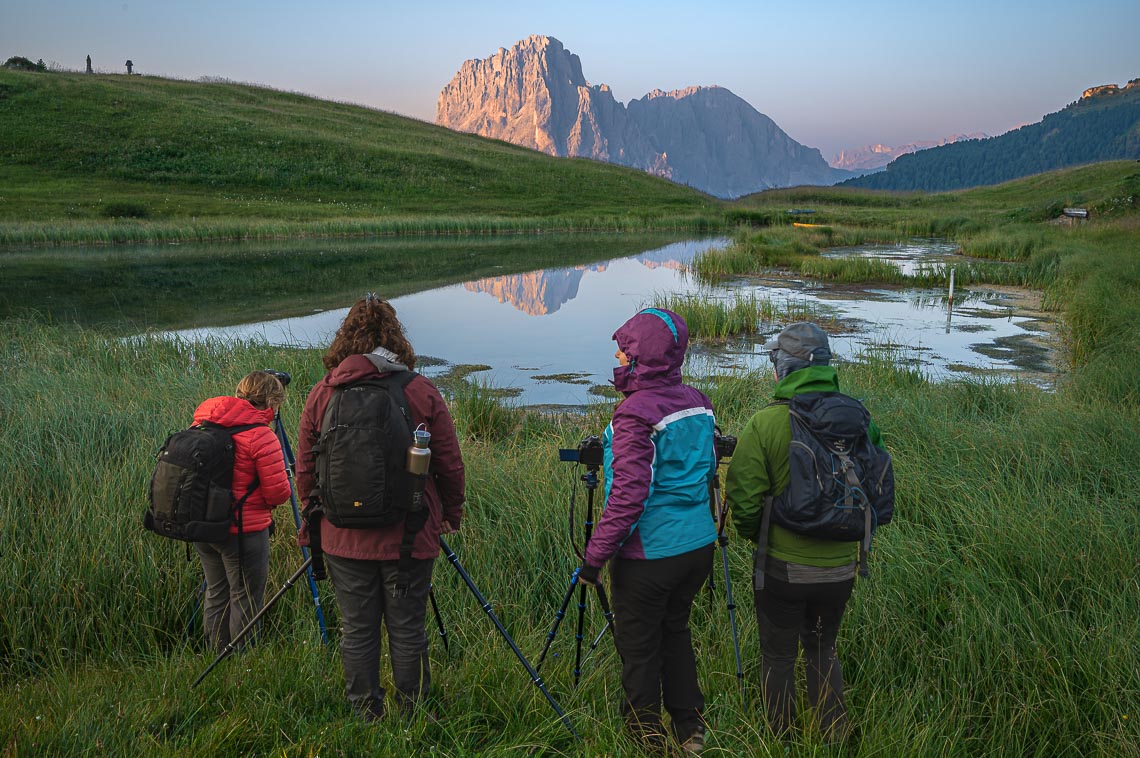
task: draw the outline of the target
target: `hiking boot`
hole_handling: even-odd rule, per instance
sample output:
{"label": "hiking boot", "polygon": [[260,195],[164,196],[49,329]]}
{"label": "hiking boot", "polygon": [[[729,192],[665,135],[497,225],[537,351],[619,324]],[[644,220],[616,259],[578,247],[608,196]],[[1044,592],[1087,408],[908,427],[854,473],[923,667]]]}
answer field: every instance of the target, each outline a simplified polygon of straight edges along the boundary
{"label": "hiking boot", "polygon": [[354,708],[354,712],[366,721],[371,722],[379,722],[384,719],[385,709],[383,701],[370,699]]}
{"label": "hiking boot", "polygon": [[705,746],[706,728],[703,726],[698,726],[694,732],[686,739],[681,743],[680,748],[683,753],[695,755],[703,752]]}

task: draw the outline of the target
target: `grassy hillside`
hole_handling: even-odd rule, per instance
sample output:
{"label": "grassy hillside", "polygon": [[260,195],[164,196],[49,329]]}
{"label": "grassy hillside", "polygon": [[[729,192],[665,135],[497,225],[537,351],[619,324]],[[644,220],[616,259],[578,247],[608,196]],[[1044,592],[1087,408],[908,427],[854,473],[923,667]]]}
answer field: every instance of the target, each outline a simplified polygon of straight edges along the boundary
{"label": "grassy hillside", "polygon": [[592,161],[557,159],[509,144],[461,134],[393,114],[248,85],[178,81],[151,77],[0,71],[0,244],[263,236],[410,231],[680,227],[720,223],[721,203],[694,191],[632,170]]}
{"label": "grassy hillside", "polygon": [[999,183],[1020,177],[1070,166],[1111,160],[1140,158],[1140,79],[1122,90],[1082,98],[1059,111],[1047,115],[1040,121],[992,138],[962,141],[902,156],[880,172],[849,180],[844,185],[871,189],[939,191]]}

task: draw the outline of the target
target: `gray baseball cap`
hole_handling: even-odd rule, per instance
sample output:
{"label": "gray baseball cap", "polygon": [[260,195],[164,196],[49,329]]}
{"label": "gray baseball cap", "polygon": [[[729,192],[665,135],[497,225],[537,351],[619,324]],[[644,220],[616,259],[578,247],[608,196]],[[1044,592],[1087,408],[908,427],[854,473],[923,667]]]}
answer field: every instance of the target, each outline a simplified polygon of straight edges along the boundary
{"label": "gray baseball cap", "polygon": [[764,350],[769,352],[778,349],[789,356],[810,363],[826,363],[830,360],[831,354],[827,333],[817,325],[807,322],[799,322],[788,326],[772,339],[764,345]]}

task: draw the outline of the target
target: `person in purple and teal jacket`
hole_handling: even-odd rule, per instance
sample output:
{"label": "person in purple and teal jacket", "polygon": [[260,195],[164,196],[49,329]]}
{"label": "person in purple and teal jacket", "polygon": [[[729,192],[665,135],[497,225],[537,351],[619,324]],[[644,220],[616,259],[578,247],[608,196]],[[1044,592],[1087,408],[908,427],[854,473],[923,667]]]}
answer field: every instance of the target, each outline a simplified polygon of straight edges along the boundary
{"label": "person in purple and teal jacket", "polygon": [[705,747],[704,697],[700,689],[689,624],[692,602],[709,575],[717,533],[709,505],[709,487],[716,470],[713,409],[707,395],[683,383],[681,369],[688,342],[688,329],[682,317],[667,310],[650,307],[637,313],[614,333],[620,366],[614,370],[614,385],[623,395],[604,434],[605,507],[592,534],[578,580],[595,585],[602,566],[610,560],[615,642],[622,660],[623,714],[633,736],[653,748],[667,750],[668,742],[661,715],[662,704],[671,717],[673,736],[685,752],[698,753]]}

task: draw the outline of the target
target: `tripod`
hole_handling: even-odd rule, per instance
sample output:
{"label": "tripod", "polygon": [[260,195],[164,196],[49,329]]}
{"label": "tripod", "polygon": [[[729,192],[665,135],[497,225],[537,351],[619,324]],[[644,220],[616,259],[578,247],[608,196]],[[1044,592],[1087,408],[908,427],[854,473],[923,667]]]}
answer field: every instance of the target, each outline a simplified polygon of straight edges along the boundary
{"label": "tripod", "polygon": [[[550,648],[577,586],[579,596],[574,674],[574,683],[576,687],[580,679],[587,590],[587,585],[577,582],[581,568],[575,569],[570,579],[569,585],[558,610],[535,669],[540,669]],[[580,476],[587,489],[587,513],[584,528],[584,543],[580,553],[573,541],[573,531],[574,497],[571,498],[570,517],[571,543],[578,557],[584,561],[586,549],[592,534],[593,520],[594,493],[599,484],[598,470],[601,464],[588,462],[586,474]],[[604,588],[600,583],[594,586],[606,623],[601,632],[589,647],[591,652],[596,648],[605,632],[612,627],[614,617]]]}
{"label": "tripod", "polygon": [[440,545],[448,560],[457,571],[482,608],[490,618],[498,631],[503,637],[529,674],[532,682],[542,693],[562,722],[576,738],[581,739],[580,735],[574,727],[563,710],[551,695],[537,671],[528,661],[493,610],[490,604],[480,592],[467,572],[460,563],[456,555],[442,536],[439,539]]}
{"label": "tripod", "polygon": [[[296,494],[295,479],[295,458],[280,416],[280,412],[276,411],[274,415],[274,430],[281,444],[285,461],[286,470],[290,486],[290,500],[295,527],[299,533],[301,526],[301,516]],[[314,605],[318,625],[323,643],[328,644],[328,634],[316,582],[311,565],[312,559],[308,548],[303,546],[299,549],[307,564],[304,568]],[[288,583],[284,589],[293,586]]]}
{"label": "tripod", "polygon": [[[710,485],[710,507],[717,525],[717,541],[722,559],[723,574],[726,593],[726,603],[731,626],[736,667],[736,674],[742,694],[746,702],[746,694],[736,615],[736,608],[730,576],[728,550],[727,552],[728,539],[725,533],[726,520],[728,512],[727,504],[721,498],[719,472],[715,472]],[[714,573],[710,571],[709,579],[710,601],[715,587]],[[718,467],[723,461],[718,453],[717,458]]]}

